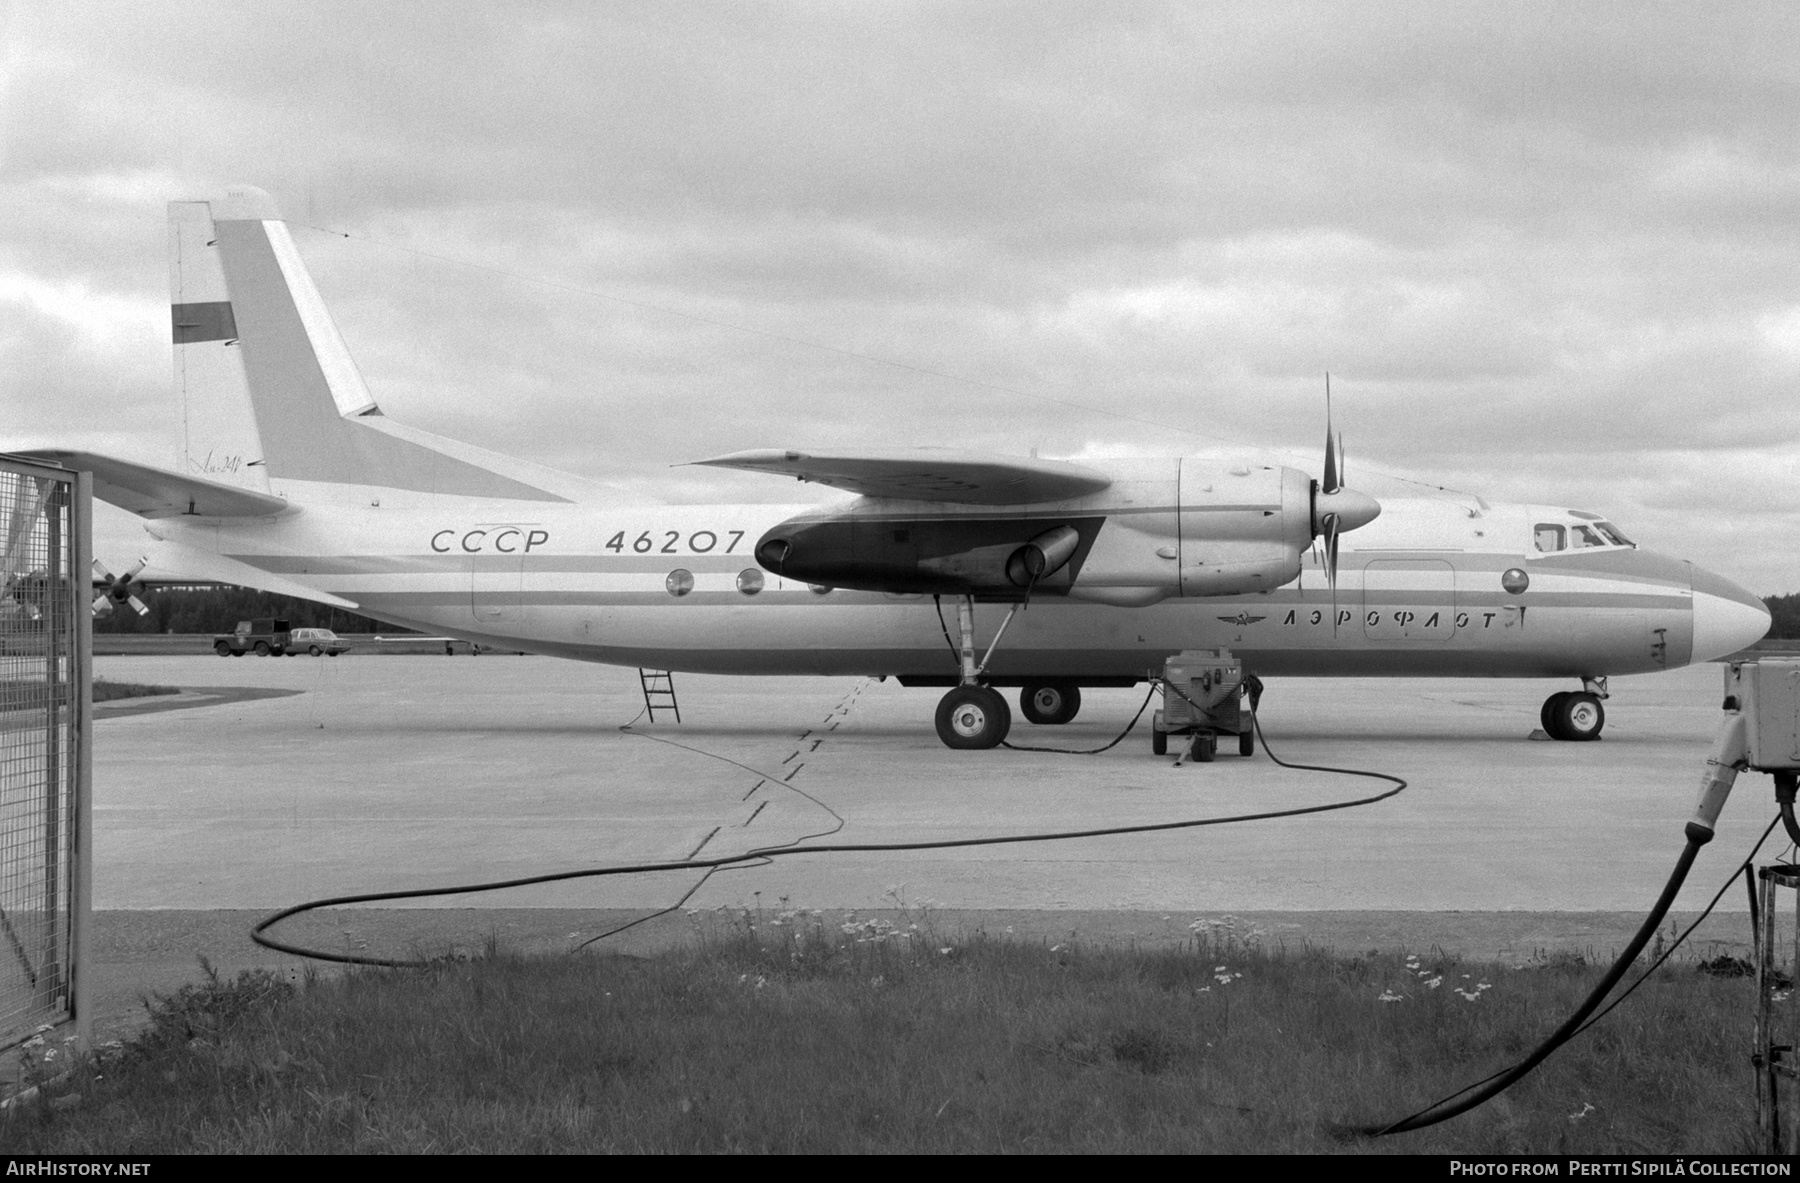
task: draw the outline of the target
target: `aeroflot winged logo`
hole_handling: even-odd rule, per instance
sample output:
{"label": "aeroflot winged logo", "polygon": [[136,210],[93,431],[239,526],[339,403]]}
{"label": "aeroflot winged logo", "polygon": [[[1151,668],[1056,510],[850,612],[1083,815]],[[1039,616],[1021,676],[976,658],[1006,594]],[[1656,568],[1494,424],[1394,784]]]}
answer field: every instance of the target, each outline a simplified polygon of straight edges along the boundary
{"label": "aeroflot winged logo", "polygon": [[1244,611],[1232,616],[1220,616],[1216,618],[1222,622],[1242,626],[1250,625],[1267,618],[1263,615],[1253,616]]}

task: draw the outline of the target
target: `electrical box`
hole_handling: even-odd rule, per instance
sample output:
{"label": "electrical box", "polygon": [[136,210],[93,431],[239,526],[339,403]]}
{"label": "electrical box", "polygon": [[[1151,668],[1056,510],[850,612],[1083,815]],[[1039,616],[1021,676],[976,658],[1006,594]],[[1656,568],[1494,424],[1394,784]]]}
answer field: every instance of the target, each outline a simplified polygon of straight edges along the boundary
{"label": "electrical box", "polygon": [[1765,659],[1727,665],[1725,672],[1725,689],[1728,709],[1733,698],[1746,723],[1747,756],[1750,767],[1763,772],[1800,769],[1800,659]]}

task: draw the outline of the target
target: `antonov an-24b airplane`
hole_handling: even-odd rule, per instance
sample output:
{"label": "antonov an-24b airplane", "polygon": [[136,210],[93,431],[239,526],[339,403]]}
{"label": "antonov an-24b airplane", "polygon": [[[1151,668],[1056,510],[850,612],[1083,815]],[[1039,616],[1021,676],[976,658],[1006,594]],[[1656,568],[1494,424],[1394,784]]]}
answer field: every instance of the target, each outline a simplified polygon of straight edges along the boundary
{"label": "antonov an-24b airplane", "polygon": [[[1181,650],[1228,649],[1256,676],[1529,677],[1579,681],[1545,702],[1540,721],[1559,740],[1597,737],[1607,676],[1668,670],[1735,652],[1764,635],[1770,617],[1758,598],[1712,572],[1643,550],[1599,514],[1557,507],[1371,498],[1341,485],[1341,448],[1328,438],[1322,482],[1291,468],[1186,458],[1073,462],[929,449],[747,451],[699,462],[820,482],[855,496],[833,505],[665,505],[405,427],[385,417],[368,391],[268,195],[237,188],[221,200],[170,204],[174,376],[182,413],[178,472],[67,450],[36,454],[93,473],[97,495],[147,519],[152,570],[167,578],[224,582],[307,598],[480,644],[618,665],[710,673],[897,676],[904,684],[951,686],[937,713],[938,734],[953,748],[993,747],[1006,736],[1012,714],[995,686],[1022,686],[1022,710],[1033,722],[1067,722],[1084,687],[1136,684]],[[119,578],[109,590],[123,602],[131,584]]]}

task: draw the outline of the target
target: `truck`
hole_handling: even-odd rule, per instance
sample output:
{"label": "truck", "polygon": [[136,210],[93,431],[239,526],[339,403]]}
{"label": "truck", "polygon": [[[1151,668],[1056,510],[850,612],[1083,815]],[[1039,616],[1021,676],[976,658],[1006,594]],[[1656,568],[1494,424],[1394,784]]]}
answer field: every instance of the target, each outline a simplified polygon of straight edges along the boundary
{"label": "truck", "polygon": [[259,656],[282,655],[289,649],[291,629],[286,619],[264,618],[239,621],[233,633],[215,635],[213,642],[214,651],[221,657],[241,656],[246,652],[253,652]]}

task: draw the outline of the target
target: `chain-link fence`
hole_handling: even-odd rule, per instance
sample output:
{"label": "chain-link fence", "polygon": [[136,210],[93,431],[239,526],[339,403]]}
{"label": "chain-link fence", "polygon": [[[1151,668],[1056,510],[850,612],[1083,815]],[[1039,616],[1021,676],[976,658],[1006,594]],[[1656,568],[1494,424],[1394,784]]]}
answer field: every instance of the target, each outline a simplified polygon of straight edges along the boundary
{"label": "chain-link fence", "polygon": [[87,476],[0,457],[0,672],[0,1048],[18,1043],[43,1027],[76,1019],[77,950],[87,901],[86,834],[90,715],[91,611],[89,484]]}

